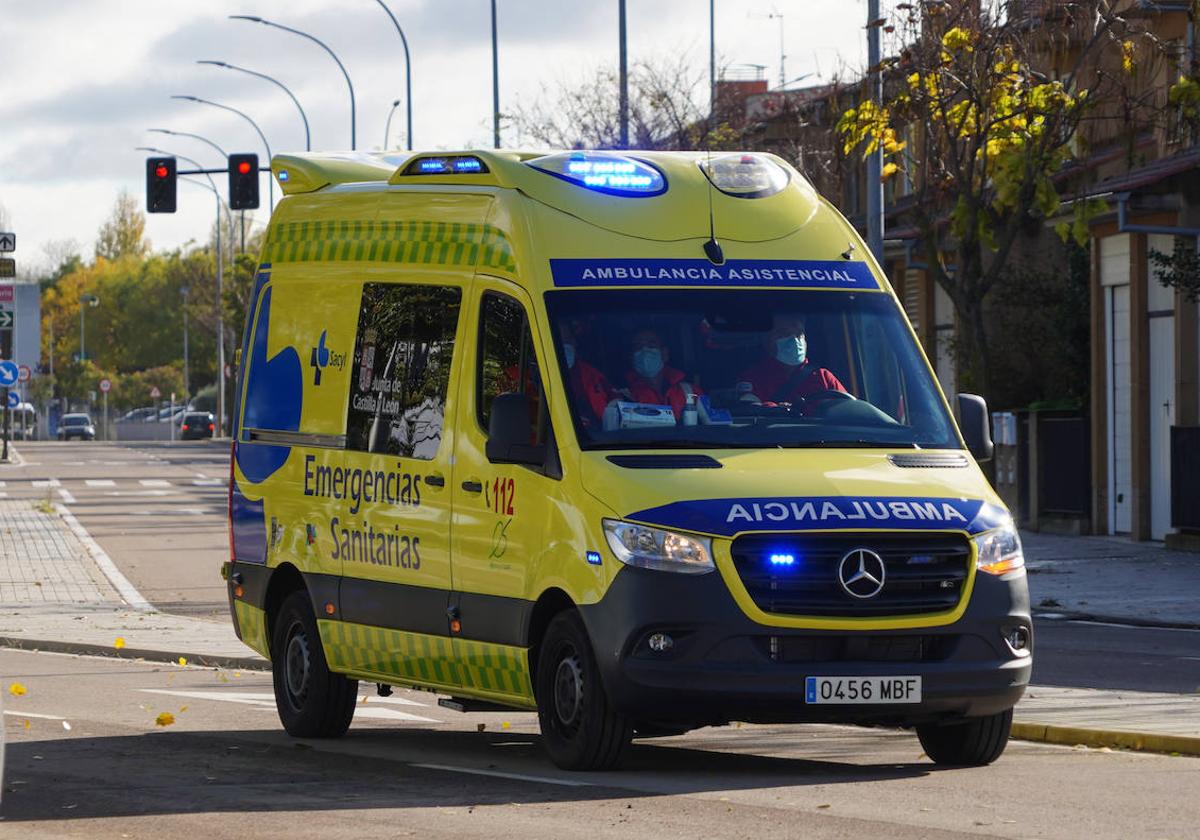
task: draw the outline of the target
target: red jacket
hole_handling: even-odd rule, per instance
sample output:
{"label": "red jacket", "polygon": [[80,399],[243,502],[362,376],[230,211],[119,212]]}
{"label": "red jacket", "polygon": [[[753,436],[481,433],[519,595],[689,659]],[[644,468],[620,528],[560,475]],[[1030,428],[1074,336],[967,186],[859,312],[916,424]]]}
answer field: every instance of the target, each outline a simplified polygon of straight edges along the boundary
{"label": "red jacket", "polygon": [[[678,421],[687,400],[687,393],[682,385],[685,375],[680,371],[670,367],[663,367],[661,377],[665,391],[656,390],[653,382],[642,377],[633,371],[626,372],[626,379],[632,399],[636,402],[659,405],[670,405]],[[694,385],[689,388],[697,397],[703,394],[702,390]]]}
{"label": "red jacket", "polygon": [[739,375],[738,382],[751,382],[753,394],[765,402],[793,402],[823,390],[847,391],[833,373],[824,368],[815,368],[806,360],[801,366],[801,371],[794,376],[797,369],[768,356]]}
{"label": "red jacket", "polygon": [[577,358],[574,365],[570,370],[569,380],[573,398],[576,404],[589,410],[592,416],[588,417],[586,413],[581,416],[584,426],[589,425],[591,421],[600,420],[608,403],[616,396],[609,382],[602,372],[587,362]]}

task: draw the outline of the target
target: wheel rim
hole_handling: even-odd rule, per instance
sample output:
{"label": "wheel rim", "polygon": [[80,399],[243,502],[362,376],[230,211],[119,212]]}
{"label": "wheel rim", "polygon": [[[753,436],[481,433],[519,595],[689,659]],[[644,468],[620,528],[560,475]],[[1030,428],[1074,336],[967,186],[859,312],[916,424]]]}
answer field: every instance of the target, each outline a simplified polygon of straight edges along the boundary
{"label": "wheel rim", "polygon": [[568,648],[561,654],[554,678],[554,708],[558,726],[562,734],[569,736],[579,729],[582,718],[584,699],[583,674],[579,658],[573,649]]}
{"label": "wheel rim", "polygon": [[297,710],[301,709],[308,692],[311,674],[311,652],[307,637],[298,623],[291,628],[285,654],[284,682],[289,701],[293,708]]}

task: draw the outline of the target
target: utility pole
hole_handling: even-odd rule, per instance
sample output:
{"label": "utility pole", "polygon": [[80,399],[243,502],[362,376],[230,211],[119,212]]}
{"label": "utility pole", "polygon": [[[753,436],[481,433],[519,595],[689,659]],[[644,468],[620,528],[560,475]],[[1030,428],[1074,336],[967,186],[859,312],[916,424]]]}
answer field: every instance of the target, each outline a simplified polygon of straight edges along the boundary
{"label": "utility pole", "polygon": [[500,149],[500,116],[498,70],[498,49],[496,0],[491,0],[492,65],[493,73],[493,112],[494,148]]}
{"label": "utility pole", "polygon": [[785,47],[784,14],[777,11],[773,11],[767,15],[767,19],[776,19],[779,21],[780,33],[780,80],[779,84],[781,90],[786,86],[787,80],[785,65],[786,58]]}
{"label": "utility pole", "polygon": [[619,146],[624,149],[629,147],[629,116],[626,25],[626,0],[619,0]]}
{"label": "utility pole", "polygon": [[716,110],[716,77],[715,54],[715,0],[710,0],[709,4],[710,20],[710,122]]}
{"label": "utility pole", "polygon": [[183,307],[183,363],[184,393],[186,397],[190,398],[189,356],[188,333],[188,305],[190,288],[186,285],[181,288],[181,294],[184,300]]}
{"label": "utility pole", "polygon": [[[877,261],[882,264],[883,258],[884,213],[883,202],[882,161],[883,152],[881,144],[867,159],[867,214],[866,223],[868,246]],[[869,96],[878,107],[882,104],[882,75],[880,67],[881,57],[880,35],[881,31],[879,0],[869,0],[867,29],[868,37],[868,63],[867,88]]]}

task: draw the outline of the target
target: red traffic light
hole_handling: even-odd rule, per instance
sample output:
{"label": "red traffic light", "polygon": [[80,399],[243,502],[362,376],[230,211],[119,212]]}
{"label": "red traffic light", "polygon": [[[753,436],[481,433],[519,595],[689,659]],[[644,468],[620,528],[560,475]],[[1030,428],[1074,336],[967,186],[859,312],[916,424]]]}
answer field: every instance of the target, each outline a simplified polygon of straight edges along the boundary
{"label": "red traffic light", "polygon": [[157,178],[164,178],[168,177],[169,173],[168,168],[164,165],[160,164],[155,168],[154,173]]}
{"label": "red traffic light", "polygon": [[242,161],[237,164],[237,169],[240,174],[246,174],[250,173],[252,168],[250,162],[246,161]]}

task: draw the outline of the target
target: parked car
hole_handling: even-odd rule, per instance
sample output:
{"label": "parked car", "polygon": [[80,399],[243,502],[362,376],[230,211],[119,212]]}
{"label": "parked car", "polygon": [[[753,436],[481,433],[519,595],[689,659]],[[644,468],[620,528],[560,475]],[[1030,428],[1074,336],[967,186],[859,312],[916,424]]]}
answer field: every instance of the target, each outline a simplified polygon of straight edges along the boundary
{"label": "parked car", "polygon": [[183,416],[180,428],[181,439],[186,440],[208,438],[213,437],[215,429],[215,420],[213,414],[209,412],[188,412]]}
{"label": "parked car", "polygon": [[157,418],[158,422],[178,421],[187,409],[186,405],[178,405],[164,407],[158,411]]}
{"label": "parked car", "polygon": [[82,440],[94,440],[96,436],[95,426],[89,415],[80,413],[65,414],[59,424],[57,436],[61,440],[68,440],[72,438],[78,438]]}

